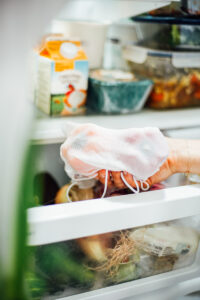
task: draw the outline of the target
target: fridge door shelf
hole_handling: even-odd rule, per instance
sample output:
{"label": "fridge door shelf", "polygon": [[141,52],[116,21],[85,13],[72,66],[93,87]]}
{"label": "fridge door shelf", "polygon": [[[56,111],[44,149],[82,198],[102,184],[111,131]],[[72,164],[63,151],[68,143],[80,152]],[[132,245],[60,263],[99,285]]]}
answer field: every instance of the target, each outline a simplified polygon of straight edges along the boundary
{"label": "fridge door shelf", "polygon": [[195,184],[186,186],[176,187],[142,193],[101,199],[97,199],[56,205],[43,206],[31,208],[28,211],[29,234],[28,241],[29,245],[43,245],[58,242],[109,232],[163,222],[182,218],[200,214],[200,184]]}
{"label": "fridge door shelf", "polygon": [[66,125],[68,121],[72,122],[83,123],[93,123],[104,127],[116,129],[120,129],[132,127],[137,127],[154,126],[158,127],[162,130],[172,129],[176,128],[180,128],[195,127],[200,126],[200,120],[199,116],[200,112],[200,108],[190,108],[186,109],[177,109],[161,111],[157,111],[149,109],[145,109],[138,113],[125,115],[92,115],[80,116],[61,118],[55,118],[49,117],[37,111],[37,120],[35,124],[33,133],[31,139],[33,144],[48,144],[59,143],[63,142],[66,138],[65,131]]}

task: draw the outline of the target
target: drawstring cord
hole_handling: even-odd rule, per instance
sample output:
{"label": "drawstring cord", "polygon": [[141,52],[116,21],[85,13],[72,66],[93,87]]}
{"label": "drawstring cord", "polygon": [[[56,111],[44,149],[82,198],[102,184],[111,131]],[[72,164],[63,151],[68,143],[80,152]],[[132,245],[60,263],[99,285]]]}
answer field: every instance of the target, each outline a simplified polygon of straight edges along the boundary
{"label": "drawstring cord", "polygon": [[[148,182],[141,180],[140,179],[141,188],[144,192],[145,191],[149,190],[150,186],[149,186]],[[144,186],[145,184],[146,186],[147,187]]]}
{"label": "drawstring cord", "polygon": [[108,171],[106,168],[105,177],[105,181],[104,190],[102,195],[101,198],[104,198],[105,195],[107,190],[108,184]]}
{"label": "drawstring cord", "polygon": [[96,177],[97,177],[98,173],[98,171],[101,169],[97,169],[91,172],[86,174],[87,173],[81,173],[81,176],[85,176],[87,178],[77,178],[73,177],[72,180],[76,181],[80,181],[85,180],[92,179]]}
{"label": "drawstring cord", "polygon": [[[68,202],[72,202],[69,196],[70,191],[73,186],[77,185],[79,181],[83,181],[92,179],[97,177],[97,171],[94,172],[96,173],[92,172],[89,174],[93,176],[91,176],[86,178],[75,179],[75,178],[73,179],[74,181],[68,188],[66,192],[66,195]],[[133,175],[133,178],[134,182],[136,187],[136,189],[134,188],[128,183],[124,177],[124,175],[122,171],[120,175],[120,176],[125,185],[134,193],[139,193],[140,189],[139,185],[137,181]],[[106,194],[108,186],[108,172],[109,172],[106,168],[105,173],[105,179],[104,190],[102,195],[101,198],[104,198]],[[147,181],[140,180],[141,189],[144,191],[147,191],[150,187]]]}
{"label": "drawstring cord", "polygon": [[137,182],[134,177],[133,175],[133,177],[134,183],[135,181],[136,189],[134,188],[130,185],[129,184],[124,177],[123,172],[121,172],[121,178],[126,186],[134,193],[139,193],[139,186]]}
{"label": "drawstring cord", "polygon": [[[121,178],[126,186],[133,192],[135,193],[139,193],[140,189],[137,181],[133,175],[133,177],[134,183],[135,181],[136,189],[131,186],[126,180],[124,177],[124,175],[122,171],[121,173]],[[150,186],[149,186],[148,182],[141,180],[140,179],[141,188],[144,192],[145,191],[149,190]]]}
{"label": "drawstring cord", "polygon": [[69,186],[66,191],[66,197],[68,201],[68,202],[72,202],[69,196],[70,191],[73,186],[78,185],[78,183],[83,181],[87,181],[91,179],[93,179],[97,177],[97,173],[92,172],[91,175],[92,173],[95,174],[91,176],[86,178],[73,178],[72,181],[73,181]]}
{"label": "drawstring cord", "polygon": [[70,198],[69,193],[72,187],[78,184],[75,182],[71,183],[73,184],[69,184],[71,185],[67,188],[66,193],[66,197],[68,201],[68,202],[72,202]]}
{"label": "drawstring cord", "polygon": [[96,178],[98,174],[97,173],[92,176],[84,178],[74,178],[72,179],[74,182],[85,181]]}

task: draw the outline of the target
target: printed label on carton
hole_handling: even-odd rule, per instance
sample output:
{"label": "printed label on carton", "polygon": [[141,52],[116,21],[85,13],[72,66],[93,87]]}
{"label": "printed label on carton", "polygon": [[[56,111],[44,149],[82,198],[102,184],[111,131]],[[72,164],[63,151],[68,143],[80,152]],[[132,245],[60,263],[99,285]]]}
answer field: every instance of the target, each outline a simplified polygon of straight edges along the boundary
{"label": "printed label on carton", "polygon": [[48,114],[57,115],[63,115],[80,114],[84,113],[87,93],[88,81],[88,61],[79,41],[53,40],[49,39],[40,51],[39,54],[37,73],[37,99],[36,103],[39,108]]}

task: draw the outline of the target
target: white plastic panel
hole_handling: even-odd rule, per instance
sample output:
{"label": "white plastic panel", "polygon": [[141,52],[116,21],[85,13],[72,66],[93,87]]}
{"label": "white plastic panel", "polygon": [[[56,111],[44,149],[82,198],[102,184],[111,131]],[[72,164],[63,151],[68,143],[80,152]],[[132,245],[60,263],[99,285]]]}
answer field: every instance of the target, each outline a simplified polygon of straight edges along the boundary
{"label": "white plastic panel", "polygon": [[154,9],[161,7],[170,3],[170,1],[166,0],[130,0],[101,0],[97,1],[89,0],[85,1],[81,0],[68,0],[59,15],[60,19],[66,19],[79,20],[81,19],[89,21],[98,21],[102,22],[105,21],[114,22],[118,20],[123,18],[132,16]]}
{"label": "white plastic panel", "polygon": [[[199,276],[200,274],[197,270],[192,272],[192,268],[188,268],[187,270],[183,270],[173,271],[166,274],[157,275],[152,277],[139,280],[136,282],[130,282],[111,287],[106,288],[99,290],[82,294],[81,293],[81,300],[146,300],[175,300],[177,296],[182,296],[199,290],[200,282]],[[80,300],[80,295],[70,296],[71,297],[57,298],[63,300]]]}
{"label": "white plastic panel", "polygon": [[[146,227],[128,229],[124,231],[110,233],[106,235],[90,237],[85,239],[69,241],[64,241],[60,243],[31,247],[31,253],[35,255],[32,260],[31,269],[31,278],[37,278],[35,282],[31,280],[31,292],[34,292],[34,285],[40,282],[40,287],[38,290],[41,299],[90,299],[119,299],[156,300],[173,299],[177,296],[197,290],[197,281],[192,286],[181,284],[177,290],[174,286],[184,281],[200,276],[199,260],[200,262],[200,253],[198,245],[199,241],[200,223],[200,215],[179,220],[175,220],[165,223],[153,224]],[[121,248],[125,252],[125,256],[120,256],[120,260],[113,260],[118,266],[116,273],[107,275],[106,270],[110,266],[109,262],[108,249],[112,250],[112,257],[116,252],[114,250]],[[107,260],[100,260],[98,252],[93,256],[84,246],[87,240],[87,249],[97,249],[96,243],[102,246],[106,239],[113,242],[106,245],[106,249],[101,248]],[[134,240],[133,248],[124,248],[124,245],[128,246],[127,240],[122,239],[120,244],[112,243],[119,240],[125,234]],[[165,234],[161,237],[155,233],[158,229],[163,231],[164,227]],[[139,245],[134,237],[138,236],[138,230],[141,234],[141,239]],[[46,283],[45,290],[41,289],[44,279]],[[168,291],[164,289],[168,286],[172,289]],[[159,298],[163,291],[165,297]],[[99,269],[100,266],[106,266],[106,268]]]}
{"label": "white plastic panel", "polygon": [[36,245],[45,244],[73,239],[81,237],[124,229],[176,219],[194,215],[200,214],[200,185],[190,185],[143,193],[135,195],[128,195],[102,199],[91,200],[80,202],[63,204],[32,208],[28,210],[29,236],[29,245]]}
{"label": "white plastic panel", "polygon": [[81,300],[162,300],[175,300],[177,296],[184,295],[188,292],[194,292],[198,290],[200,283],[200,272],[192,267],[190,267],[187,269],[174,271],[167,273],[154,276],[147,278],[141,279],[137,281],[133,282],[124,283],[116,286],[105,288],[99,290],[72,296],[60,298],[56,298],[62,300],[79,300],[81,296]]}
{"label": "white plastic panel", "polygon": [[156,126],[163,130],[165,129],[182,128],[200,126],[200,117],[199,119],[200,109],[198,108],[193,108],[189,109],[176,109],[172,110],[158,111],[147,109],[135,114],[125,115],[110,115],[104,116],[102,115],[98,116],[94,115],[70,117],[62,118],[51,118],[42,114],[43,113],[37,112],[38,118],[35,125],[34,130],[32,137],[32,142],[38,144],[58,143],[64,141],[66,137],[65,134],[65,130],[67,122],[69,121],[81,123],[93,123],[104,127],[118,129],[133,127]]}

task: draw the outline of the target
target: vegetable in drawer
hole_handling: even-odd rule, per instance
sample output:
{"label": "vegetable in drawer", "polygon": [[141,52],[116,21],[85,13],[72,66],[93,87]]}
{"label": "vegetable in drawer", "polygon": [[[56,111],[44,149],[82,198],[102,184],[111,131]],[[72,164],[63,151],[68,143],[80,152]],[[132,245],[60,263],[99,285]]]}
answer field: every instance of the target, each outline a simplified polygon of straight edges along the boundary
{"label": "vegetable in drawer", "polygon": [[43,271],[47,274],[54,280],[59,283],[66,284],[72,281],[80,284],[85,286],[89,286],[93,283],[94,277],[94,273],[86,267],[75,257],[70,252],[66,245],[46,245],[38,249],[39,253],[38,258],[39,259],[38,263]]}

